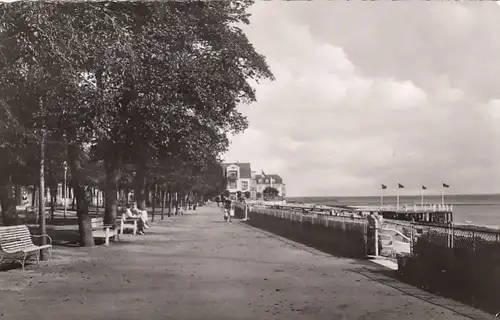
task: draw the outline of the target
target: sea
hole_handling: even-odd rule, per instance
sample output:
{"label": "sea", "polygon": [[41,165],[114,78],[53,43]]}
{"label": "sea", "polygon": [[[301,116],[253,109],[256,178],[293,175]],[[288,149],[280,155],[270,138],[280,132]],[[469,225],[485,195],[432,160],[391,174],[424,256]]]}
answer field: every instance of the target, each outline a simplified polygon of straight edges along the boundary
{"label": "sea", "polygon": [[[471,224],[481,226],[486,226],[492,228],[500,228],[500,194],[478,194],[474,195],[444,195],[444,203],[448,205],[453,205],[453,221],[458,224]],[[287,202],[298,202],[329,205],[341,205],[362,206],[379,205],[381,200],[380,196],[346,197],[286,197]],[[421,204],[421,195],[412,196],[406,195],[400,197],[400,205],[406,205]],[[441,204],[441,195],[425,195],[424,200],[424,204]],[[384,196],[383,201],[385,205],[396,205],[397,201],[397,196]]]}

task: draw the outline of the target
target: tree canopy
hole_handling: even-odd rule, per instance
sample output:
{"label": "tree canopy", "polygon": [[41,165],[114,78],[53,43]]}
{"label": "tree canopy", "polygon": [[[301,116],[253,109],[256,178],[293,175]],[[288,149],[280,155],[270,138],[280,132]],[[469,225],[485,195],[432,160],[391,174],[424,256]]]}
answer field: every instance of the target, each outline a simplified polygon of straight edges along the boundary
{"label": "tree canopy", "polygon": [[[49,148],[47,169],[60,167],[63,160],[69,162],[71,180],[76,192],[81,231],[86,228],[85,196],[79,191],[87,183],[106,187],[106,218],[113,219],[116,215],[116,190],[127,183],[141,193],[148,183],[159,184],[176,192],[196,192],[217,195],[224,186],[219,157],[228,149],[228,133],[236,134],[246,129],[248,120],[237,110],[239,105],[255,101],[255,91],[250,84],[254,81],[273,78],[264,57],[257,53],[239,26],[249,22],[247,10],[253,1],[238,1],[174,2],[17,2],[0,5],[0,149],[2,156],[0,162],[0,200],[3,206],[12,195],[9,191],[13,183],[36,184],[37,165],[40,160],[39,148]],[[28,168],[23,175],[13,175],[19,165]],[[125,166],[134,167],[133,179],[125,174]],[[61,179],[60,174],[54,174],[53,181]]]}

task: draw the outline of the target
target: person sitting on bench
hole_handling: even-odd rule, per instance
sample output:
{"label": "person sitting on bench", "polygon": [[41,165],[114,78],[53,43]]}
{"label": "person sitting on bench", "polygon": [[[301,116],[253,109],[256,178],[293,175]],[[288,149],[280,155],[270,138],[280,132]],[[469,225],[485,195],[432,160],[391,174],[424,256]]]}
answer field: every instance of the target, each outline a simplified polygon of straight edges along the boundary
{"label": "person sitting on bench", "polygon": [[134,202],[131,209],[132,213],[141,218],[143,222],[144,226],[145,230],[146,229],[150,228],[148,221],[148,217],[147,210],[142,210],[138,209],[137,204]]}
{"label": "person sitting on bench", "polygon": [[127,204],[126,207],[124,214],[125,219],[130,218],[137,218],[138,220],[137,226],[138,230],[137,230],[139,234],[144,235],[144,231],[145,225],[142,215],[134,213],[131,209],[131,208],[130,204]]}

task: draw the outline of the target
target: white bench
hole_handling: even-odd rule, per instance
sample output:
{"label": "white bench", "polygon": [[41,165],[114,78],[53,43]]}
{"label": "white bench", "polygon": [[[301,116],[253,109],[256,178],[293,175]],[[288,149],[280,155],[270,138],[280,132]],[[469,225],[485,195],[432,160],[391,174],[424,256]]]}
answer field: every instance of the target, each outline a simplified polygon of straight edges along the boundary
{"label": "white bench", "polygon": [[[0,263],[2,262],[5,256],[9,260],[21,262],[22,270],[24,270],[26,260],[29,254],[34,253],[36,254],[37,267],[39,265],[39,261],[40,251],[44,249],[48,249],[50,262],[52,259],[52,239],[47,235],[31,235],[27,225],[18,225],[16,226],[10,226],[0,227]],[[38,246],[33,243],[32,237],[47,237],[49,244]],[[16,256],[23,255],[22,260]],[[8,258],[8,256],[14,256],[13,258]]]}
{"label": "white bench", "polygon": [[137,234],[138,226],[138,222],[139,218],[126,218],[125,215],[121,215],[123,216],[119,217],[120,225],[120,234],[123,234],[123,230],[126,229],[132,229],[133,231],[133,235],[135,235]]}
{"label": "white bench", "polygon": [[114,238],[119,241],[118,230],[114,227],[116,226],[108,225],[104,225],[104,219],[102,218],[92,218],[91,221],[92,230],[92,234],[94,238],[104,238],[105,240],[105,245],[109,245],[109,240],[110,238]]}

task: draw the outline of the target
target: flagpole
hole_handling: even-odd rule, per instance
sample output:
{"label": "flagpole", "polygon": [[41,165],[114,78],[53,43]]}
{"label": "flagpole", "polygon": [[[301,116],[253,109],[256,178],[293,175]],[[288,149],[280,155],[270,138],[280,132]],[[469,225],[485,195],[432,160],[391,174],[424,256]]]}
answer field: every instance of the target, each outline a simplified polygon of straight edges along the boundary
{"label": "flagpole", "polygon": [[400,204],[399,197],[399,186],[398,184],[397,193],[397,212],[399,209],[399,202]]}
{"label": "flagpole", "polygon": [[444,188],[443,186],[442,193],[442,206],[444,206]]}
{"label": "flagpole", "polygon": [[424,204],[424,190],[422,187],[421,194],[421,205],[423,208]]}

